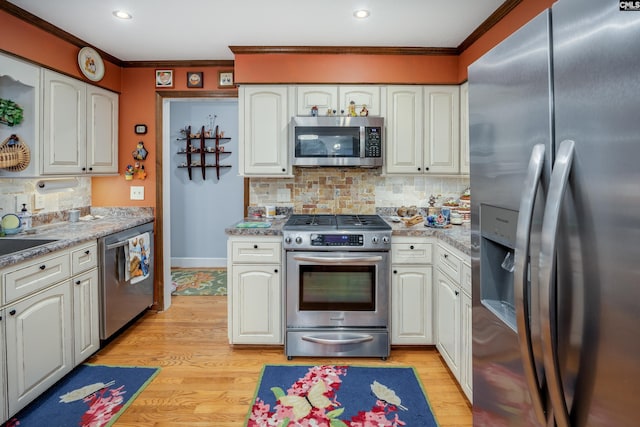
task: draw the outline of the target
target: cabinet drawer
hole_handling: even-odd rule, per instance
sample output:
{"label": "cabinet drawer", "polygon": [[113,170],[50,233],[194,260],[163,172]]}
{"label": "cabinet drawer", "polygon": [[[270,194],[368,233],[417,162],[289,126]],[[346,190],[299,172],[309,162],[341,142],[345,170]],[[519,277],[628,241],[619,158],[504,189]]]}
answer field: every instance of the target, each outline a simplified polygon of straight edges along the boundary
{"label": "cabinet drawer", "polygon": [[71,274],[74,275],[97,267],[98,262],[97,259],[97,243],[93,242],[92,244],[76,248],[71,251]]}
{"label": "cabinet drawer", "polygon": [[273,241],[262,242],[258,240],[253,241],[241,242],[232,242],[232,263],[281,263],[281,243]]}
{"label": "cabinet drawer", "polygon": [[462,273],[461,284],[462,290],[470,296],[472,295],[472,272],[471,268],[468,264],[464,263],[462,265]]}
{"label": "cabinet drawer", "polygon": [[4,274],[5,303],[7,303],[47,287],[70,277],[70,259],[68,251],[61,254],[48,256],[16,265],[15,269]]}
{"label": "cabinet drawer", "polygon": [[461,282],[461,278],[462,262],[460,258],[451,251],[439,244],[438,249],[438,268],[458,284]]}
{"label": "cabinet drawer", "polygon": [[432,264],[432,260],[433,244],[422,241],[401,241],[399,242],[393,242],[391,246],[392,256],[392,264]]}

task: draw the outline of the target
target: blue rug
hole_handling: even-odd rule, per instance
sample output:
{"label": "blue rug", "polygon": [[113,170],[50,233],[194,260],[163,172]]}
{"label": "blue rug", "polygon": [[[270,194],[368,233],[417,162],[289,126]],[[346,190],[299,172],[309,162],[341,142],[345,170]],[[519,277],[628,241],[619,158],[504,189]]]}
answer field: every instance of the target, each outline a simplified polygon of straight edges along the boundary
{"label": "blue rug", "polygon": [[409,367],[371,367],[328,365],[319,366],[277,365],[266,365],[263,370],[253,403],[246,418],[245,427],[288,426],[306,426],[361,427],[367,426],[386,427],[404,426],[415,427],[434,427],[438,425],[433,415],[427,398],[413,368]]}
{"label": "blue rug", "polygon": [[137,396],[153,379],[159,372],[161,368],[149,367],[124,367],[84,364],[79,366],[7,422],[6,427],[80,427],[85,426],[98,427],[111,426],[133,401]]}

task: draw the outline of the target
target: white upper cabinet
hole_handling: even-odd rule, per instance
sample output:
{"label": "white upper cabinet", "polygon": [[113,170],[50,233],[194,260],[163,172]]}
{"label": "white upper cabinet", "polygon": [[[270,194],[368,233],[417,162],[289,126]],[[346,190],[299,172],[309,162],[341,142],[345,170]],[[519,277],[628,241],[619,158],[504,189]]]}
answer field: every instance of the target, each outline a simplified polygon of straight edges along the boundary
{"label": "white upper cabinet", "polygon": [[387,90],[386,127],[386,150],[385,167],[388,174],[410,174],[422,173],[423,129],[422,123],[423,109],[423,94],[421,86],[389,86]]}
{"label": "white upper cabinet", "polygon": [[358,116],[365,105],[370,116],[380,116],[382,111],[381,102],[381,86],[357,85],[352,86],[340,85],[336,86],[332,85],[314,85],[312,86],[296,86],[296,115],[306,116],[311,115],[311,110],[314,106],[318,108],[318,114],[321,116],[327,116],[329,110],[333,112],[337,115],[343,115],[349,113],[349,105],[353,100]]}
{"label": "white upper cabinet", "polygon": [[387,90],[387,108],[386,118],[387,128],[386,173],[391,174],[459,174],[459,154],[460,150],[459,131],[459,87],[451,85],[436,85],[434,86],[389,86]]}
{"label": "white upper cabinet", "polygon": [[43,160],[43,174],[67,174],[72,175],[118,173],[117,157],[118,137],[118,95],[49,70],[44,70],[43,77],[43,140],[42,144]]}
{"label": "white upper cabinet", "polygon": [[423,157],[425,173],[444,174],[459,174],[459,154],[460,150],[459,129],[459,86],[428,86],[424,88],[424,98],[425,106],[424,113],[425,139]]}
{"label": "white upper cabinet", "polygon": [[265,86],[255,86],[251,85],[239,87],[239,121],[240,125],[239,164],[240,175],[251,176],[286,176],[291,174],[288,158],[288,129],[290,117],[288,113],[288,87],[275,85]]}

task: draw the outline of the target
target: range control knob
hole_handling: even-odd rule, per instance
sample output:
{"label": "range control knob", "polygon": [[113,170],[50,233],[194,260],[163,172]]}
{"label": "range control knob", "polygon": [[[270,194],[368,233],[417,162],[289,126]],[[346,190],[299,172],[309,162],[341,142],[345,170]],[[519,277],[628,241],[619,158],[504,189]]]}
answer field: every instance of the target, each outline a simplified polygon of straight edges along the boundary
{"label": "range control knob", "polygon": [[383,236],[382,240],[383,244],[389,244],[390,242],[390,238],[387,236]]}
{"label": "range control knob", "polygon": [[372,244],[378,244],[379,242],[379,237],[377,236],[373,236],[371,239]]}
{"label": "range control knob", "polygon": [[295,241],[297,244],[301,244],[303,240],[301,236],[296,236]]}
{"label": "range control knob", "polygon": [[292,243],[292,239],[291,236],[286,236],[284,240],[284,241],[286,244],[290,244]]}

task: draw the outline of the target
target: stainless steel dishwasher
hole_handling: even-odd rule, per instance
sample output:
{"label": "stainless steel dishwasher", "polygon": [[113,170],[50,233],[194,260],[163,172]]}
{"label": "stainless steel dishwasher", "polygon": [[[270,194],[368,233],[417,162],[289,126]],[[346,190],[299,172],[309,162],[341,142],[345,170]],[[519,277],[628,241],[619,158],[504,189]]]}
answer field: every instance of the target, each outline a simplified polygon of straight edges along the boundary
{"label": "stainless steel dishwasher", "polygon": [[[98,241],[98,248],[100,256],[100,340],[106,340],[154,303],[154,281],[153,268],[154,262],[153,221],[102,237]],[[141,277],[132,277],[129,271],[132,257],[129,253],[130,244],[147,232],[149,237],[144,247],[145,275]]]}

